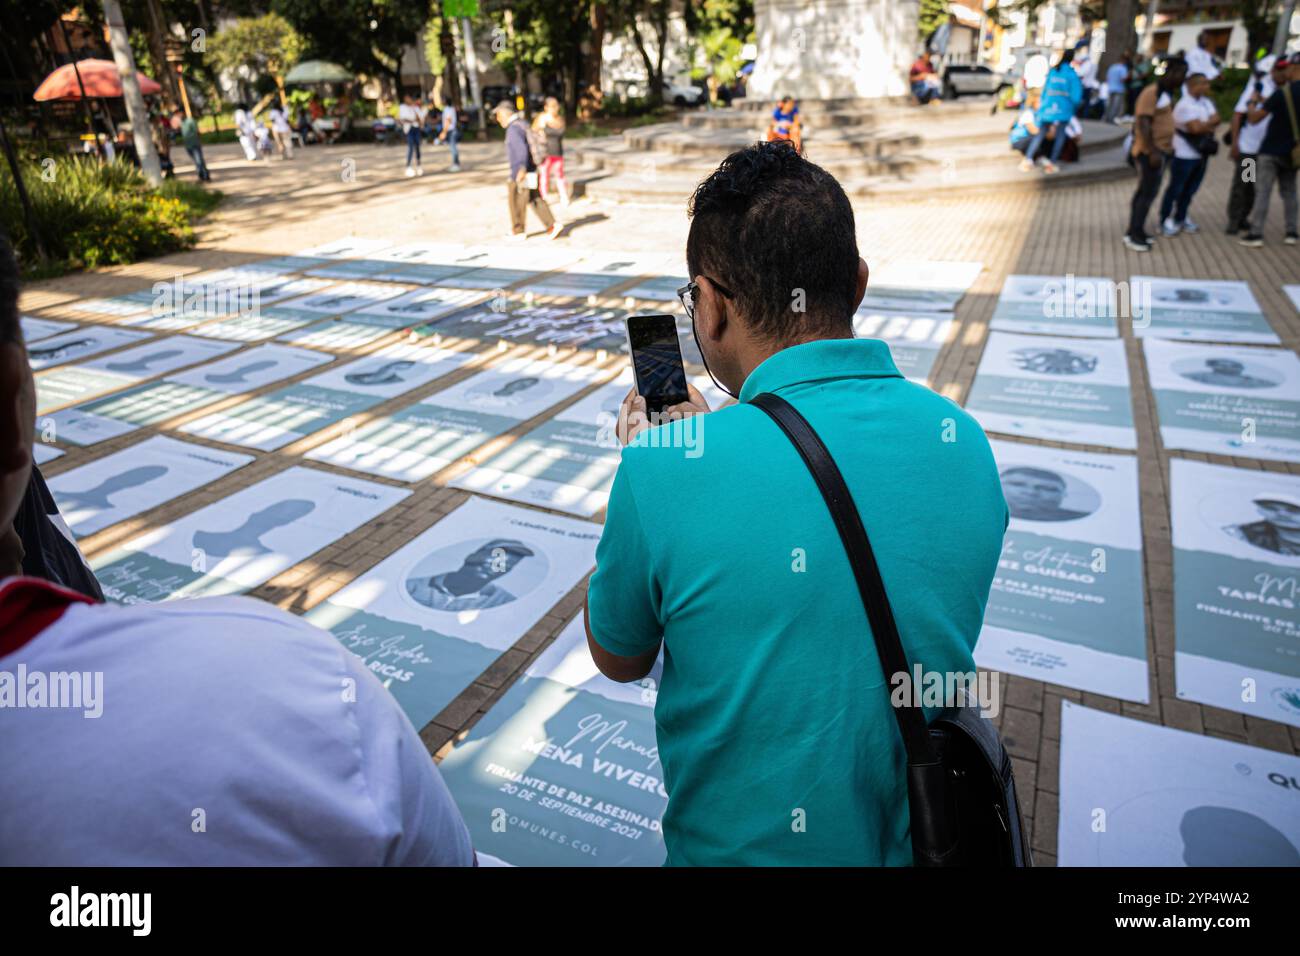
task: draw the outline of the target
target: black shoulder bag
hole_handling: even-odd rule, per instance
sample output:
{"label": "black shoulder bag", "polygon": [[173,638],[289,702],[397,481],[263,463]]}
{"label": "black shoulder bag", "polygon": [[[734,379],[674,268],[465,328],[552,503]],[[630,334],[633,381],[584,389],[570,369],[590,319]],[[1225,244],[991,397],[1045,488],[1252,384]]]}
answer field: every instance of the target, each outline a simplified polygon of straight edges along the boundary
{"label": "black shoulder bag", "polygon": [[[907,706],[893,708],[906,749],[909,810],[914,865],[921,867],[956,866],[1032,866],[1032,857],[1023,828],[1010,759],[996,730],[972,702],[946,709],[927,726],[922,708]],[[775,394],[762,393],[749,402],[772,418],[799,452],[826,501],[852,567],[887,682],[894,673],[912,675],[892,611],[861,517],[838,467],[818,435],[798,411]]]}

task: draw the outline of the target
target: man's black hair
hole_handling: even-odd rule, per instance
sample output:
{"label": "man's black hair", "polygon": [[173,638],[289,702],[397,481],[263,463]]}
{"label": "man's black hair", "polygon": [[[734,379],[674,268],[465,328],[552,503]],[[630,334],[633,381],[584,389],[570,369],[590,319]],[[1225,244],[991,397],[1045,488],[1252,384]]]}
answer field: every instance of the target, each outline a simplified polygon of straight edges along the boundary
{"label": "man's black hair", "polygon": [[0,344],[22,344],[22,339],[18,308],[19,286],[19,269],[14,250],[8,236],[0,230]]}
{"label": "man's black hair", "polygon": [[696,189],[687,208],[692,221],[687,244],[687,265],[692,278],[703,275],[730,290],[751,331],[772,342],[786,342],[812,334],[851,335],[859,259],[852,206],[839,183],[826,171],[805,159],[787,142],[758,143],[732,153]]}

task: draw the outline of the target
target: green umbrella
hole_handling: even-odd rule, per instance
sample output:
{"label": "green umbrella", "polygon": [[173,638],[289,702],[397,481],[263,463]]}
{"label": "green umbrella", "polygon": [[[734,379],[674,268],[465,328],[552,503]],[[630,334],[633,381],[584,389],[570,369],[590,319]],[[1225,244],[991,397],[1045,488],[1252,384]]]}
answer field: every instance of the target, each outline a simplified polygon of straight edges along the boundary
{"label": "green umbrella", "polygon": [[294,66],[286,76],[284,82],[288,84],[308,84],[345,82],[353,79],[353,74],[340,65],[322,60],[310,60],[301,62]]}

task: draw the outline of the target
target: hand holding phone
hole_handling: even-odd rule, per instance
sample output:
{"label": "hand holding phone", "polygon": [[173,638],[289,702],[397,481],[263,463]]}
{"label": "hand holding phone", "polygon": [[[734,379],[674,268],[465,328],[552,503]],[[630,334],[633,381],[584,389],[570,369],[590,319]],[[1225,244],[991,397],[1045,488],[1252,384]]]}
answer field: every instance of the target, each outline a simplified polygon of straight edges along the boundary
{"label": "hand holding phone", "polygon": [[628,340],[637,392],[645,400],[645,410],[654,425],[665,408],[689,402],[692,397],[689,392],[674,318],[670,314],[629,316],[626,321]]}

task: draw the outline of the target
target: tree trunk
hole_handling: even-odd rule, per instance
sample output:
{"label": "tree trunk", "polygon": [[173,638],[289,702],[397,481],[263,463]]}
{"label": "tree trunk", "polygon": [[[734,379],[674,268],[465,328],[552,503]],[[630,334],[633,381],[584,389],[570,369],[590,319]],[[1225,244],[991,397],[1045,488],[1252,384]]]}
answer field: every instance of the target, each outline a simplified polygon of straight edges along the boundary
{"label": "tree trunk", "polygon": [[155,71],[163,76],[157,77],[164,88],[164,104],[168,113],[182,105],[182,97],[174,69],[167,61],[164,39],[166,34],[166,22],[159,0],[148,0],[147,5],[150,23],[148,34],[148,45],[155,67]]}
{"label": "tree trunk", "polygon": [[633,17],[630,27],[637,50],[645,66],[647,75],[647,102],[652,107],[657,107],[663,104],[663,92],[662,83],[656,81],[653,62],[646,48],[639,24]]}
{"label": "tree trunk", "polygon": [[142,172],[151,186],[157,187],[162,185],[161,165],[151,136],[149,115],[140,89],[136,67],[120,6],[117,0],[103,0],[103,9],[109,29],[111,47],[120,78],[126,110],[131,123],[134,142]]}
{"label": "tree trunk", "polygon": [[443,82],[443,91],[444,101],[449,102],[458,107],[462,106],[462,97],[460,88],[455,41],[452,29],[452,18],[445,16],[441,18],[439,44],[444,59]]}
{"label": "tree trunk", "polygon": [[1138,10],[1138,0],[1106,0],[1105,12],[1106,18],[1106,49],[1098,65],[1098,72],[1103,75],[1110,66],[1119,61],[1124,52],[1134,52],[1136,48],[1136,35],[1135,20]]}

